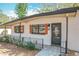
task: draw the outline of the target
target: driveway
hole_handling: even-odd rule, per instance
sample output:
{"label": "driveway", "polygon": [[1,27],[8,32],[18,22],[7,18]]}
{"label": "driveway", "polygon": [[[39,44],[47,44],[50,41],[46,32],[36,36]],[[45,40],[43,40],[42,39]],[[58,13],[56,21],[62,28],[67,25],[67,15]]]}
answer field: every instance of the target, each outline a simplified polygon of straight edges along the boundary
{"label": "driveway", "polygon": [[7,43],[4,43],[0,42],[0,56],[33,56],[37,54],[39,52],[36,50],[30,50],[19,47],[18,47],[15,45]]}

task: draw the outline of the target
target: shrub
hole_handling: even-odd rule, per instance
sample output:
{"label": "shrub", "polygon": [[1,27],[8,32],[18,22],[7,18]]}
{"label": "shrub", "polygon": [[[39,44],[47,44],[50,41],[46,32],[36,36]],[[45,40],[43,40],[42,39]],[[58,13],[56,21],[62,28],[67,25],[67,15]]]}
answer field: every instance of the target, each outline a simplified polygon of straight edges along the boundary
{"label": "shrub", "polygon": [[4,41],[3,40],[3,37],[0,37],[0,42]]}
{"label": "shrub", "polygon": [[9,36],[4,36],[5,40],[5,42],[9,43]]}
{"label": "shrub", "polygon": [[9,43],[9,36],[2,36],[4,37],[0,37],[0,41],[2,42],[6,42]]}
{"label": "shrub", "polygon": [[24,47],[22,42],[20,40],[17,45],[17,46],[22,47]]}
{"label": "shrub", "polygon": [[31,50],[37,49],[35,47],[35,44],[31,42],[27,42],[27,43],[26,47]]}

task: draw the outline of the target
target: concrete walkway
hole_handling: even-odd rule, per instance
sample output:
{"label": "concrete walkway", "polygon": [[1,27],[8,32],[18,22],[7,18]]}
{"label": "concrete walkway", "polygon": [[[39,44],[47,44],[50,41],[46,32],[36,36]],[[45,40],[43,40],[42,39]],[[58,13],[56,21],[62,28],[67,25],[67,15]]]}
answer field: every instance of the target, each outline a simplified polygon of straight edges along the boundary
{"label": "concrete walkway", "polygon": [[50,47],[46,47],[41,50],[36,56],[59,56],[60,54],[60,47],[52,46],[48,46]]}

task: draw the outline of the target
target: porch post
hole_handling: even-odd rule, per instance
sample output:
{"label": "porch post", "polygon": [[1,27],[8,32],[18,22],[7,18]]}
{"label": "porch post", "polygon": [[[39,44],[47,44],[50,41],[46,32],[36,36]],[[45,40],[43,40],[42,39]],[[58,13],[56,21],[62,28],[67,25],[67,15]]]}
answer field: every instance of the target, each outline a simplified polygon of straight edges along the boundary
{"label": "porch post", "polygon": [[5,29],[5,37],[6,35],[6,24],[5,27],[4,31]]}
{"label": "porch post", "polygon": [[[20,41],[22,37],[21,36],[21,31],[20,34]],[[20,23],[20,29],[21,27],[21,21]]]}
{"label": "porch post", "polygon": [[68,42],[68,14],[66,17],[66,36],[65,47],[65,54],[67,54]]}

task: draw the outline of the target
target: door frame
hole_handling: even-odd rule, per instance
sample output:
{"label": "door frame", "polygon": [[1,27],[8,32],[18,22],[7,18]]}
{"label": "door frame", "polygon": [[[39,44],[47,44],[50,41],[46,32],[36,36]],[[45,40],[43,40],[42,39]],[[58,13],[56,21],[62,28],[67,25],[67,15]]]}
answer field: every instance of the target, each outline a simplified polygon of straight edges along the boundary
{"label": "door frame", "polygon": [[62,27],[62,24],[60,23],[52,23],[51,26],[51,45],[56,45],[52,43],[53,37],[52,29],[52,25],[56,24],[60,24],[60,45],[58,46],[61,46],[61,40],[62,34],[61,33],[62,29],[61,31]]}

